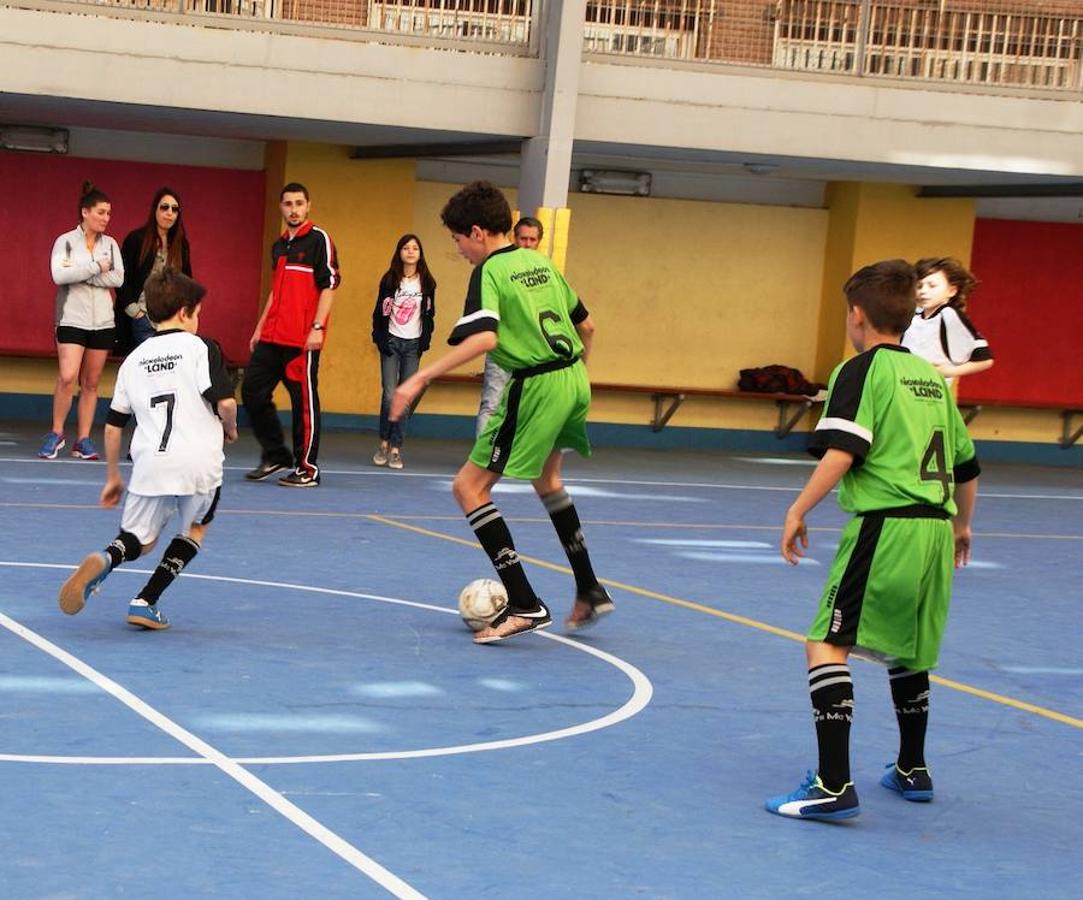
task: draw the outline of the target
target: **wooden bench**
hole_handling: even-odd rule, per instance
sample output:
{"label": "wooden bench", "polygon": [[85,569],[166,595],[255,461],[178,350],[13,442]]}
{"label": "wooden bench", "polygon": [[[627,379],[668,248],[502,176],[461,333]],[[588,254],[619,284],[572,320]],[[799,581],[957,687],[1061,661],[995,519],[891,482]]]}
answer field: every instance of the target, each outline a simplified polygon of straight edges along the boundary
{"label": "wooden bench", "polygon": [[959,400],[958,404],[965,423],[969,425],[985,408],[1048,410],[1055,410],[1059,412],[1062,420],[1062,429],[1058,444],[1063,450],[1072,446],[1083,437],[1083,425],[1074,425],[1075,416],[1083,416],[1083,404],[1070,406],[1060,402],[1026,401],[1006,401],[990,399],[968,399]]}
{"label": "wooden bench", "polygon": [[[778,421],[774,430],[775,436],[780,439],[786,437],[809,410],[822,402],[824,398],[784,393],[763,393],[726,389],[680,388],[599,382],[591,381],[592,390],[626,393],[649,394],[653,402],[653,414],[650,425],[653,432],[661,432],[688,396],[759,401],[773,401],[778,409]],[[483,376],[471,374],[446,374],[434,380],[445,383],[480,384]]]}

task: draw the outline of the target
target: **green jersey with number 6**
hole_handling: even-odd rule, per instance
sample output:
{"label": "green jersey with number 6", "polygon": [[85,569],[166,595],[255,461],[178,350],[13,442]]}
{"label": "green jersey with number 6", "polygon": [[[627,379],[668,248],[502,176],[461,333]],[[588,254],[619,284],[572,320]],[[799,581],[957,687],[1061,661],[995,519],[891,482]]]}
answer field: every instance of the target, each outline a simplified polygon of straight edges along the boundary
{"label": "green jersey with number 6", "polygon": [[840,482],[839,504],[844,510],[857,514],[917,505],[940,507],[953,516],[957,511],[953,496],[955,483],[973,478],[978,466],[974,446],[944,379],[930,364],[898,345],[881,344],[842,363],[832,374],[824,412],[810,440],[809,451],[819,459],[832,447],[853,454],[854,464]]}
{"label": "green jersey with number 6", "polygon": [[473,333],[497,331],[499,344],[489,353],[494,362],[506,370],[515,371],[561,360],[570,360],[582,354],[583,346],[574,325],[587,318],[587,310],[548,257],[536,251],[511,245],[494,252],[473,270],[462,315],[447,341],[454,346]]}

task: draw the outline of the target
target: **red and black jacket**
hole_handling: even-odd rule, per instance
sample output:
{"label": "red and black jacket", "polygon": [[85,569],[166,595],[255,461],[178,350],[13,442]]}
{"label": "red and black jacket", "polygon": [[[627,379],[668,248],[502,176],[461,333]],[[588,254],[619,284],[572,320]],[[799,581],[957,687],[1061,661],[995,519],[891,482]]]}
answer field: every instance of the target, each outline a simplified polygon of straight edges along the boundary
{"label": "red and black jacket", "polygon": [[320,293],[327,288],[336,289],[340,283],[336,249],[329,235],[310,221],[306,221],[291,239],[286,230],[271,248],[273,274],[272,299],[260,336],[261,341],[295,347],[304,347],[314,322]]}

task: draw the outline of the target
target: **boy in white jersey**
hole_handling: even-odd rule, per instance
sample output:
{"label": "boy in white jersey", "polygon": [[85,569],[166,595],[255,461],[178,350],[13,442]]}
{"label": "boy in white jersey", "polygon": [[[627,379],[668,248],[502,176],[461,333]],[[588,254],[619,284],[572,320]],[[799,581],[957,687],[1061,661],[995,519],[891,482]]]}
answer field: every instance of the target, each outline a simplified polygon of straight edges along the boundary
{"label": "boy in white jersey", "polygon": [[223,440],[231,443],[237,439],[237,404],[220,349],[214,341],[197,336],[201,303],[206,290],[191,278],[169,268],[146,283],[147,315],[156,326],[156,333],[132,352],[120,368],[105,430],[107,477],[99,500],[102,506],[115,508],[125,490],[118,463],[123,429],[134,414],[137,426],[131,443],[133,470],[118,536],[105,550],[88,555],[59,591],[59,605],[66,614],[77,614],[111,571],[124,561],[132,561],[153,549],[163,528],[176,511],[185,530],[173,538],[151,578],[130,604],[127,622],[146,629],[162,630],[170,626],[156,605],[163,591],[196,555],[217,506],[222,478]]}

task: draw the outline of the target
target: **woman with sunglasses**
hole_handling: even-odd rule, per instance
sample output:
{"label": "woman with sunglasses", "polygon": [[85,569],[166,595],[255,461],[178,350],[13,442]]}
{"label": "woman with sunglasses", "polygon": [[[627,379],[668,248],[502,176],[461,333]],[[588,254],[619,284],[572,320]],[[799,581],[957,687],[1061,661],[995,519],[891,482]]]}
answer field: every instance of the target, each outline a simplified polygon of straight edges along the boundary
{"label": "woman with sunglasses", "polygon": [[121,251],[126,275],[123,284],[116,294],[116,305],[119,347],[122,352],[129,351],[154,333],[154,329],[146,315],[144,285],[150,277],[169,267],[192,277],[190,250],[183,223],[181,202],[177,192],[164,186],[156,190],[145,225],[129,233],[123,241]]}

